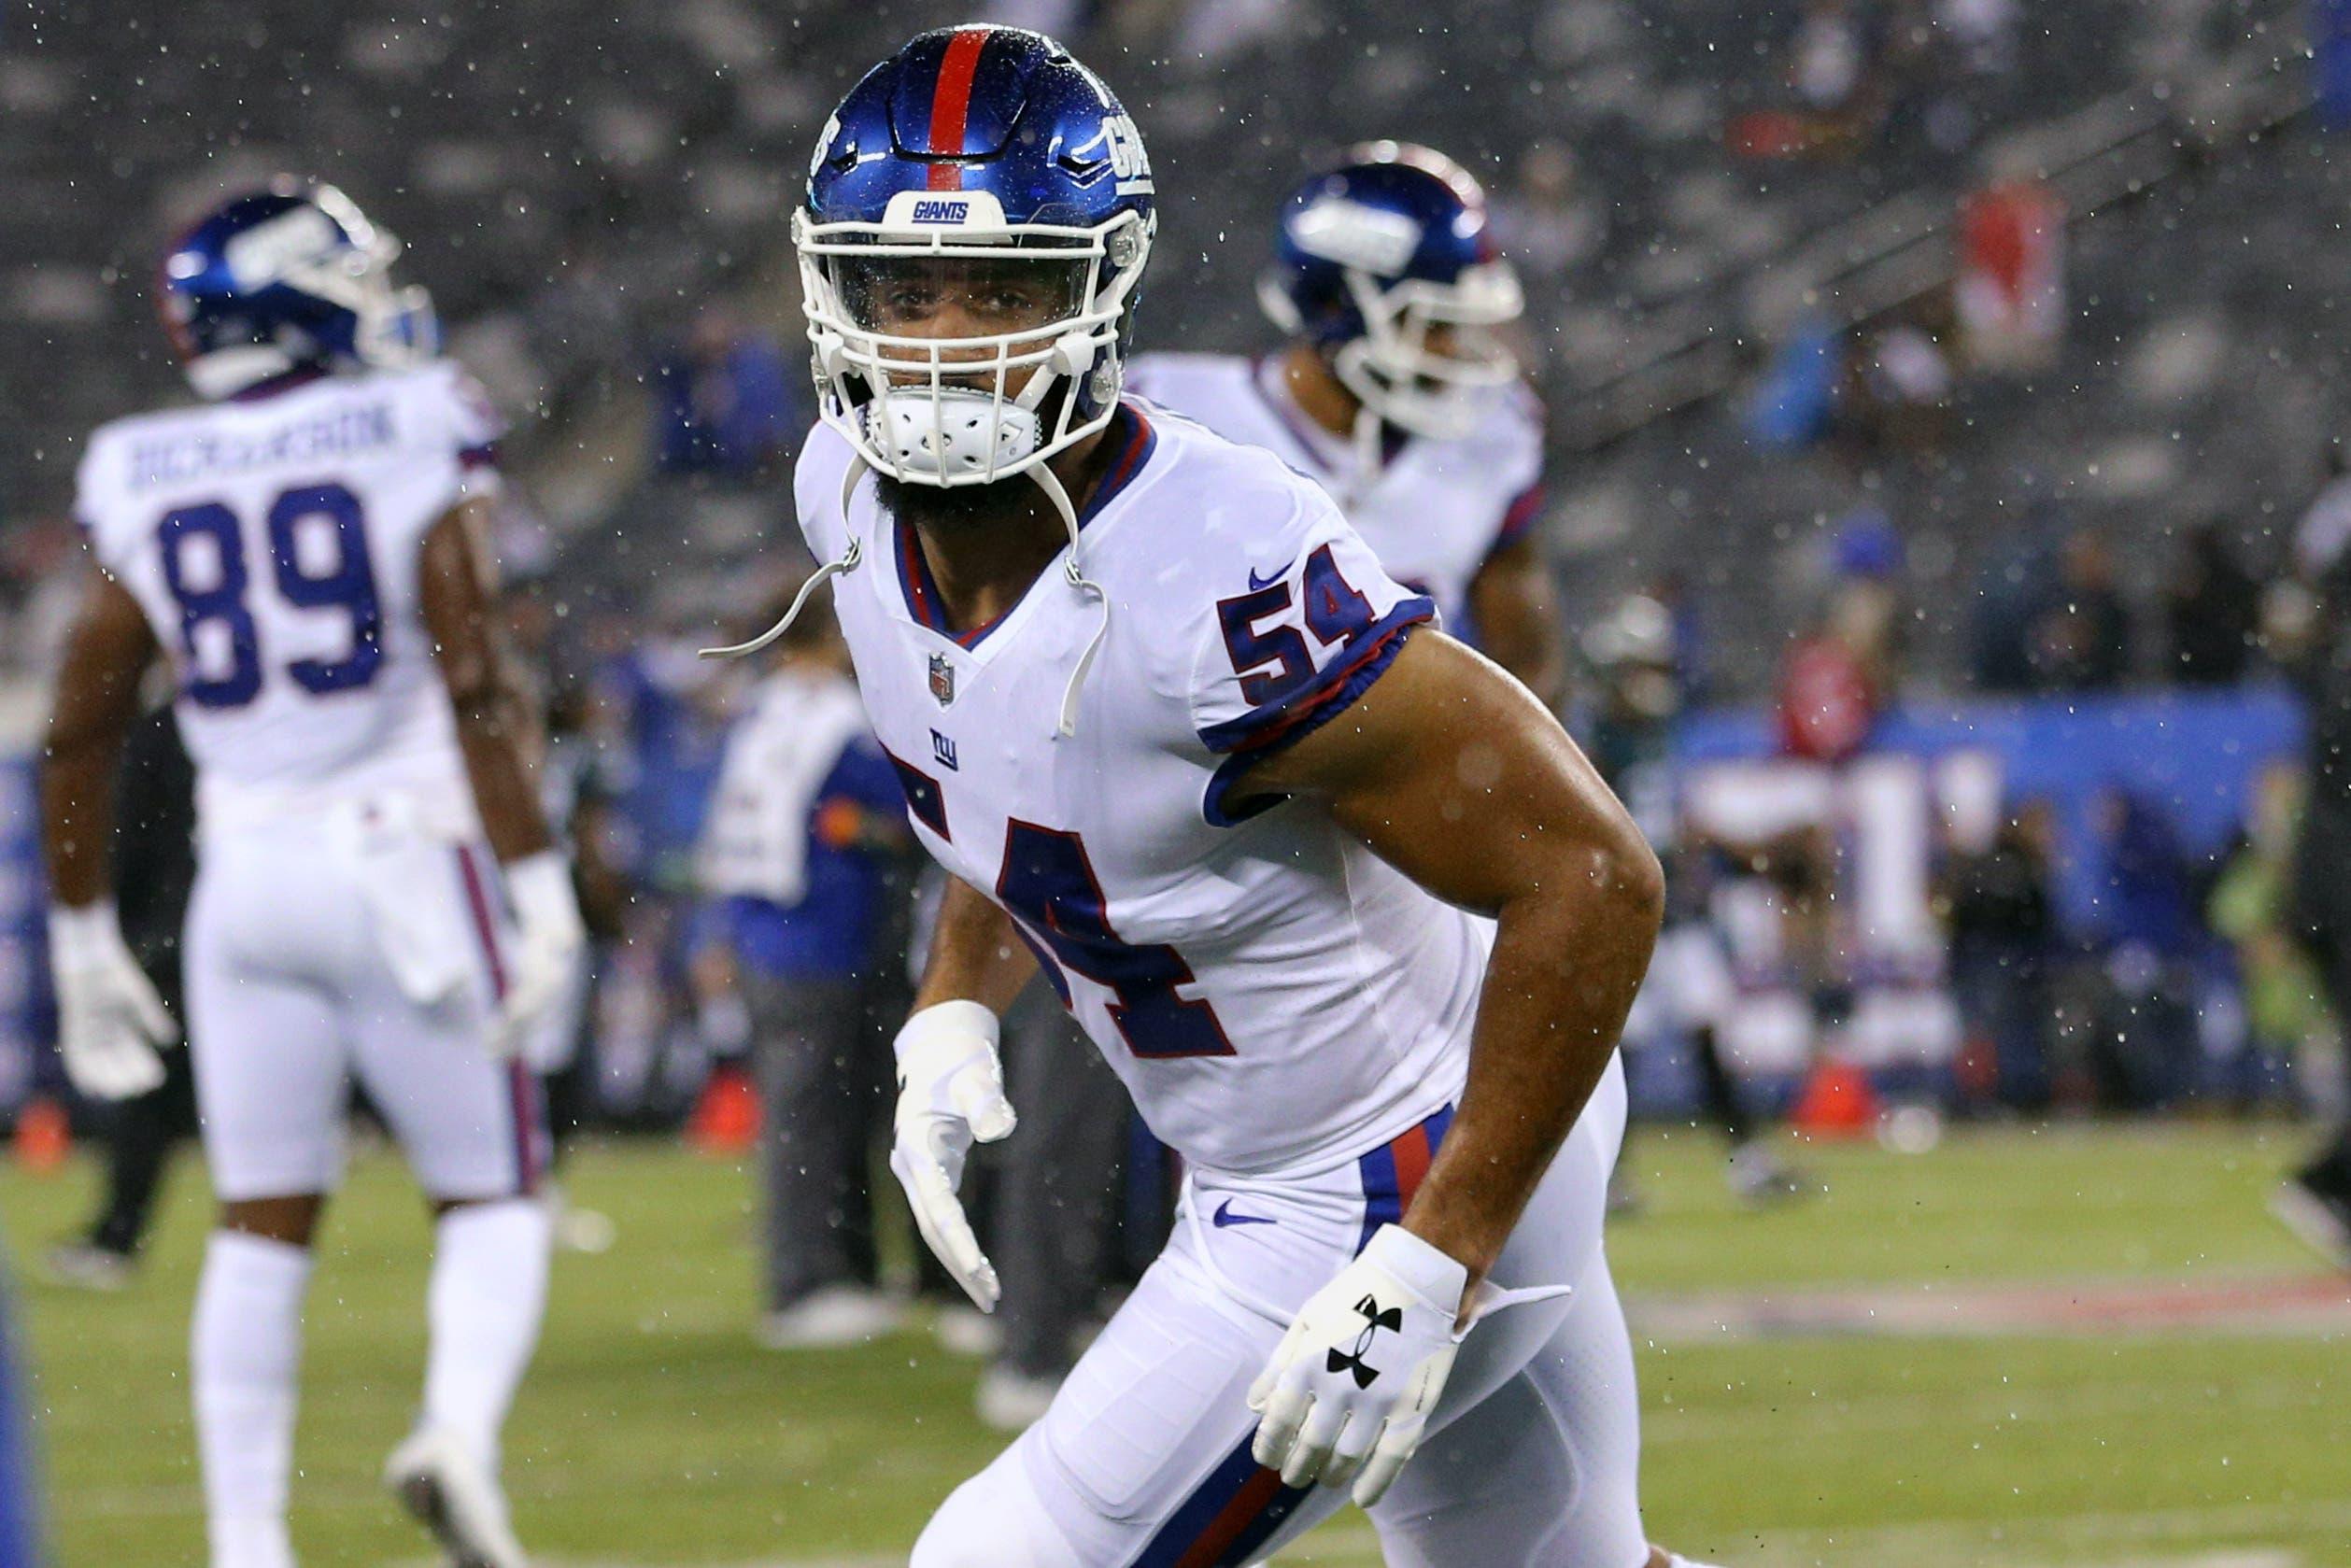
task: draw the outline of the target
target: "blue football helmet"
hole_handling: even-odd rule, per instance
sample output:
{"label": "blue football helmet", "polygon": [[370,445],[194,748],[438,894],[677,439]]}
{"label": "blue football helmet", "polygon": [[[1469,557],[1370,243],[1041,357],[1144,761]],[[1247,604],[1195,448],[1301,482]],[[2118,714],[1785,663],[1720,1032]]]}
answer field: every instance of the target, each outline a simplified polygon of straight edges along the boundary
{"label": "blue football helmet", "polygon": [[209,399],[226,398],[301,368],[396,367],[429,360],[438,349],[438,332],[429,295],[421,287],[394,287],[389,271],[402,247],[391,233],[370,223],[352,202],[332,185],[308,186],[282,177],[267,190],[230,199],[187,231],[170,249],[161,267],[159,311],[196,392]]}
{"label": "blue football helmet", "polygon": [[899,480],[939,486],[984,484],[1025,472],[1043,475],[1046,459],[1104,427],[1115,412],[1139,288],[1155,229],[1153,174],[1135,125],[1102,81],[1049,37],[1015,28],[975,25],[923,33],[872,70],[847,94],[825,127],[811,164],[806,201],[793,220],[822,417],[843,433],[869,465]]}
{"label": "blue football helmet", "polygon": [[1283,332],[1314,344],[1350,391],[1378,418],[1409,431],[1445,439],[1466,433],[1480,409],[1480,390],[1515,380],[1518,363],[1496,332],[1522,315],[1523,297],[1516,273],[1493,245],[1484,194],[1466,169],[1430,148],[1384,141],[1357,147],[1299,186],[1282,208],[1274,263],[1259,279],[1260,306]]}

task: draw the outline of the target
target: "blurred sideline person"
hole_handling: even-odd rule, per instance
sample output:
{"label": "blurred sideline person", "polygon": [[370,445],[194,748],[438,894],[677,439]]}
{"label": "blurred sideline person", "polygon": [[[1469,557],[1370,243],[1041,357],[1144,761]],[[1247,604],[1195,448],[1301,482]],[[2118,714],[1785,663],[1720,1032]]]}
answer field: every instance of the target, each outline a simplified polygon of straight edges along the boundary
{"label": "blurred sideline person", "polygon": [[1000,1344],[975,1391],[975,1411],[993,1431],[1017,1433],[1042,1417],[1075,1359],[1077,1340],[1094,1321],[1112,1275],[1114,1206],[1120,1194],[1131,1111],[1126,1090],[1042,978],[1031,982],[1003,1016],[1003,1055],[1008,1091],[1024,1110],[1027,1134],[1003,1149],[996,1169],[988,1223],[991,1254],[1003,1261]]}
{"label": "blurred sideline person", "polygon": [[1534,531],[1542,513],[1543,412],[1501,335],[1524,310],[1518,276],[1494,246],[1483,191],[1460,164],[1427,148],[1381,141],[1356,148],[1304,182],[1285,203],[1276,232],[1275,259],[1259,282],[1260,305],[1290,341],[1267,358],[1163,352],[1137,358],[1128,389],[1239,443],[1265,447],[1325,487],[1394,579],[1434,599],[1447,630],[1486,652],[1555,712],[1564,696],[1565,660],[1551,581]]}
{"label": "blurred sideline person", "polygon": [[1435,606],[1394,583],[1323,490],[1268,454],[1120,397],[1123,360],[1155,224],[1154,183],[1140,133],[1101,80],[1041,35],[980,25],[922,34],[855,86],[825,128],[795,226],[823,414],[796,472],[796,502],[923,846],[951,872],[915,1010],[895,1042],[900,1085],[892,1163],[928,1245],[983,1309],[1001,1292],[956,1195],[970,1149],[1014,1130],[997,1051],[1000,1015],[1041,968],[1188,1174],[1178,1231],[1031,1428],[939,1509],[912,1552],[913,1568],[1094,1568],[1109,1563],[1239,1564],[1266,1559],[1353,1498],[1371,1511],[1390,1564],[1538,1563],[1557,1568],[1665,1568],[1639,1517],[1635,1367],[1600,1238],[1605,1183],[1622,1131],[1623,1082],[1613,1047],[1654,938],[1662,893],[1655,857],[1555,720],[1522,685],[1428,626]]}
{"label": "blurred sideline person", "polygon": [[[1663,604],[1644,594],[1621,600],[1582,637],[1583,654],[1598,685],[1586,740],[1591,758],[1664,859],[1667,874],[1665,918],[1651,963],[1624,1027],[1624,1046],[1634,1051],[1686,1041],[1697,1072],[1701,1114],[1722,1134],[1731,1150],[1724,1175],[1735,1194],[1756,1205],[1802,1194],[1806,1184],[1759,1135],[1726,1056],[1723,1028],[1738,998],[1730,956],[1710,915],[1709,846],[1682,817],[1670,768],[1673,722],[1681,707],[1672,616]],[[1637,1195],[1620,1165],[1610,1202],[1620,1212],[1637,1206]]]}
{"label": "blurred sideline person", "polygon": [[913,847],[904,824],[904,798],[890,763],[872,740],[843,643],[829,617],[806,613],[779,643],[727,742],[701,852],[701,893],[721,901],[726,951],[750,1015],[752,1056],[761,1098],[766,1306],[758,1337],[772,1349],[858,1344],[895,1328],[902,1307],[877,1289],[868,1174],[886,1135],[887,1035],[906,1001],[901,976],[903,865]]}
{"label": "blurred sideline person", "polygon": [[[540,1081],[549,1136],[549,1166],[543,1188],[558,1244],[574,1252],[601,1255],[617,1240],[610,1216],[574,1202],[563,1177],[569,1149],[596,1109],[596,1060],[587,1049],[599,954],[623,939],[630,892],[610,854],[616,828],[615,804],[598,739],[591,731],[592,696],[587,682],[574,681],[557,685],[538,705],[544,713],[543,744],[535,763],[541,805],[554,843],[566,858],[587,935],[556,997],[523,1039],[518,1052]],[[550,663],[552,614],[541,580],[519,589],[510,584],[505,598],[513,646],[530,674],[545,675]]]}
{"label": "blurred sideline person", "polygon": [[[124,939],[169,1015],[183,1014],[180,948],[185,914],[194,876],[195,779],[169,704],[142,715],[127,737],[118,775],[111,883]],[[53,1283],[101,1291],[118,1290],[128,1284],[151,1219],[164,1169],[177,1143],[197,1134],[194,1088],[188,1052],[163,1052],[163,1081],[156,1088],[105,1108],[106,1184],[101,1210],[82,1237],[52,1248],[42,1260],[43,1274]]]}
{"label": "blurred sideline person", "polygon": [[152,1090],[177,1027],[130,955],[106,886],[117,810],[112,783],[144,671],[161,654],[178,678],[177,720],[198,772],[199,868],[185,946],[188,1024],[205,1151],[220,1207],[194,1303],[191,1382],[214,1568],[284,1568],[293,1561],[286,1522],[303,1309],[320,1208],[341,1176],[343,1109],[355,1077],[407,1155],[436,1217],[422,1415],[386,1466],[385,1482],[463,1565],[520,1565],[498,1479],[499,1433],[538,1337],[547,1274],[548,1218],[535,1193],[547,1151],[536,1083],[513,1052],[561,985],[582,939],[567,868],[552,846],[524,759],[530,716],[502,644],[484,499],[495,491],[496,418],[461,368],[435,358],[429,301],[389,276],[398,245],[333,188],[283,182],[222,205],[174,244],[162,270],[163,312],[202,405],[123,419],[93,433],[79,469],[78,509],[98,565],[61,669],[41,791],[63,1055],[78,1088],[105,1098]]}

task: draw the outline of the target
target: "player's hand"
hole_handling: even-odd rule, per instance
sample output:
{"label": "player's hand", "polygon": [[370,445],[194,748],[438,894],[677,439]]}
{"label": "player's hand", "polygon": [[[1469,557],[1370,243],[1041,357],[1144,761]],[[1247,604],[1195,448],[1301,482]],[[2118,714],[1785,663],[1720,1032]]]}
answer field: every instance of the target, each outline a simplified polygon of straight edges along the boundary
{"label": "player's hand", "polygon": [[1451,1371],[1460,1339],[1455,1321],[1467,1285],[1465,1265],[1394,1223],[1378,1230],[1361,1254],[1303,1306],[1286,1335],[1249,1391],[1248,1406],[1262,1418],[1252,1450],[1257,1463],[1279,1471],[1285,1487],[1352,1484],[1354,1502],[1367,1508],[1384,1493],[1416,1448]]}
{"label": "player's hand", "polygon": [[913,1013],[894,1042],[899,1086],[890,1166],[904,1189],[921,1235],[933,1252],[983,1312],[993,1310],[1001,1292],[996,1272],[977,1242],[957,1195],[968,1152],[974,1144],[998,1141],[1013,1131],[1016,1118],[1004,1094],[998,1052],[998,1023],[996,1014],[975,1001],[953,999]]}
{"label": "player's hand", "polygon": [[53,907],[49,916],[49,939],[58,1008],[60,1050],[68,1077],[79,1093],[96,1099],[120,1100],[146,1094],[161,1086],[166,1077],[157,1049],[178,1039],[177,1030],[157,993],[124,944],[114,902],[106,900],[80,908]]}
{"label": "player's hand", "polygon": [[568,864],[561,854],[550,849],[510,863],[502,869],[517,922],[517,935],[504,994],[491,1033],[491,1049],[501,1056],[513,1056],[521,1050],[532,1026],[559,1003],[570,984],[586,936]]}

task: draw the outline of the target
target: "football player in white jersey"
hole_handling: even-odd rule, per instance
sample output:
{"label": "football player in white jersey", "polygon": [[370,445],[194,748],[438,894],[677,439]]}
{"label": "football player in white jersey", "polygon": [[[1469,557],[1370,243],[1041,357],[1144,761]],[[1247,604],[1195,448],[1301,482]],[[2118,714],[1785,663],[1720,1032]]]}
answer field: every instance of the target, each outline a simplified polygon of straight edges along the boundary
{"label": "football player in white jersey", "polygon": [[900,1088],[892,1163],[930,1246],[984,1309],[999,1291],[956,1196],[970,1147],[1013,1131],[997,1061],[998,1017],[1040,965],[1189,1173],[1175,1237],[1063,1385],[1044,1417],[942,1506],[912,1551],[914,1568],[1197,1568],[1258,1561],[1353,1497],[1371,1509],[1391,1563],[1641,1568],[1672,1561],[1647,1542],[1637,1501],[1637,1418],[1630,1348],[1599,1240],[1604,1191],[1625,1109],[1614,1042],[1657,930],[1661,877],[1636,830],[1551,716],[1519,684],[1431,626],[1431,603],[1394,582],[1324,491],[1267,453],[1120,398],[1122,360],[1154,228],[1153,176],[1136,128],[1099,78],[1036,33],[978,25],[921,35],[853,88],[824,132],[795,227],[824,414],[797,472],[796,501],[921,841],[952,874],[914,1012],[895,1042]]}
{"label": "football player in white jersey", "polygon": [[1434,599],[1449,631],[1480,648],[1555,710],[1564,695],[1565,660],[1551,586],[1532,531],[1542,508],[1543,430],[1540,407],[1498,332],[1520,317],[1524,304],[1514,271],[1493,246],[1483,191],[1462,166],[1428,148],[1382,141],[1355,148],[1303,183],[1284,204],[1273,263],[1259,280],[1260,304],[1291,342],[1269,358],[1166,352],[1138,357],[1128,375],[1128,389],[1243,444],[1264,446],[1325,487],[1393,578]]}
{"label": "football player in white jersey", "polygon": [[520,1565],[497,1476],[499,1431],[539,1335],[549,1224],[535,1191],[546,1152],[537,1088],[512,1047],[561,987],[582,935],[566,867],[552,849],[525,761],[528,722],[501,646],[487,527],[497,420],[461,369],[433,358],[429,302],[388,277],[397,245],[335,190],[283,183],[224,204],[174,245],[162,268],[163,310],[202,405],[119,420],[92,435],[80,468],[78,509],[99,569],[68,643],[50,732],[42,794],[61,1050],[76,1084],[100,1097],[140,1092],[177,1033],[125,950],[106,890],[113,770],[143,673],[160,652],[177,679],[179,724],[199,772],[199,871],[184,943],[189,1039],[219,1215],[194,1306],[191,1379],[214,1568],[285,1568],[293,1561],[285,1521],[304,1301],[319,1209],[340,1175],[343,1108],[356,1077],[407,1154],[437,1218],[422,1416],[388,1464],[386,1481],[467,1568]]}

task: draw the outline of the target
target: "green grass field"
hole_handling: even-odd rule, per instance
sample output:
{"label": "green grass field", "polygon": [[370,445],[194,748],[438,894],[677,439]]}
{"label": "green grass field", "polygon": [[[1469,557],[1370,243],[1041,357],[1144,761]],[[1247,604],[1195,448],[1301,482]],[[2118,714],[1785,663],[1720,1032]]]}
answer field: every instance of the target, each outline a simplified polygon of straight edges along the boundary
{"label": "green grass field", "polygon": [[[1640,1133],[1627,1153],[1649,1202],[1612,1232],[1611,1253],[1643,1341],[1647,1504],[1653,1536],[1686,1552],[1739,1568],[1848,1563],[1860,1568],[2322,1568],[2351,1562],[2351,1308],[2260,1206],[2298,1136],[2191,1128],[1964,1135],[1916,1158],[1861,1146],[1801,1151],[1828,1191],[1804,1207],[1750,1215],[1723,1193],[1707,1140]],[[605,1565],[899,1562],[931,1505],[998,1446],[969,1415],[972,1367],[913,1333],[862,1351],[778,1356],[754,1348],[747,1179],[735,1165],[632,1144],[583,1151],[570,1176],[575,1196],[616,1220],[619,1242],[607,1255],[559,1258],[545,1344],[510,1428],[509,1478],[523,1536],[552,1563]],[[198,1563],[202,1533],[185,1392],[185,1320],[205,1222],[200,1174],[182,1168],[147,1274],[121,1298],[61,1294],[30,1282],[23,1255],[70,1227],[89,1201],[92,1174],[0,1175],[0,1197],[29,1324],[59,1562],[71,1568]],[[419,1375],[426,1222],[397,1164],[364,1158],[331,1223],[311,1302],[294,1530],[307,1565],[421,1562],[422,1540],[375,1487],[376,1467],[408,1423]],[[2148,1304],[2223,1298],[2227,1311],[2185,1311],[2159,1331],[2065,1317],[2074,1291],[2076,1284]],[[1367,1525],[1349,1514],[1283,1559],[1349,1568],[1378,1562]],[[1834,1332],[1770,1327],[1780,1310],[1827,1293],[1848,1307]],[[1922,1333],[1870,1332],[1920,1305],[1942,1314]],[[1740,1329],[1705,1326],[1717,1307]],[[2022,1317],[1990,1321],[2012,1298]]]}

